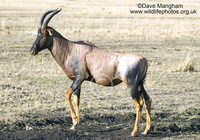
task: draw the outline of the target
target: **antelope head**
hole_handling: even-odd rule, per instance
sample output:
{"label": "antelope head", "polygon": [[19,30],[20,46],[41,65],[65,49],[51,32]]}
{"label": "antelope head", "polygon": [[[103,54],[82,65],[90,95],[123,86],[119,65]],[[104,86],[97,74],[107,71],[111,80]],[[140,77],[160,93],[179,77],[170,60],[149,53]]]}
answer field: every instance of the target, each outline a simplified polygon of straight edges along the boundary
{"label": "antelope head", "polygon": [[[53,39],[52,32],[53,28],[47,26],[52,17],[54,16],[62,10],[63,9],[58,9],[54,10],[50,10],[44,13],[41,18],[38,31],[37,33],[37,37],[33,45],[30,50],[31,55],[35,55],[39,52],[42,51],[42,50],[47,48],[53,44]],[[44,18],[48,15],[49,15],[46,19]]]}

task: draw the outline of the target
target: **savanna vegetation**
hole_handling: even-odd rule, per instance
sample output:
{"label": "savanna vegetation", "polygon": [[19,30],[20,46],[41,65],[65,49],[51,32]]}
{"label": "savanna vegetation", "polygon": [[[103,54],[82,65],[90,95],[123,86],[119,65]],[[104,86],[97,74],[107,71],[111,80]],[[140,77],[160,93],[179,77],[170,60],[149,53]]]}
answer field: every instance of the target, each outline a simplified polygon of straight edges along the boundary
{"label": "savanna vegetation", "polygon": [[[122,139],[127,138],[128,134],[132,131],[135,119],[135,105],[129,93],[123,84],[115,87],[104,87],[88,82],[83,83],[80,106],[80,112],[81,122],[76,132],[69,132],[71,121],[70,114],[65,97],[65,93],[72,83],[54,60],[48,50],[44,50],[36,56],[31,56],[29,50],[35,40],[41,15],[46,11],[50,9],[62,8],[62,11],[52,19],[49,25],[58,31],[65,37],[70,40],[76,41],[81,40],[89,40],[100,48],[110,51],[125,53],[132,53],[139,54],[146,57],[149,63],[149,68],[145,83],[145,87],[152,100],[152,126],[151,131],[147,137],[142,137],[145,139],[200,139],[199,131],[200,131],[200,63],[200,33],[199,10],[200,4],[197,0],[187,1],[170,1],[161,0],[158,2],[165,3],[175,3],[182,4],[184,9],[192,10],[196,9],[198,14],[166,14],[162,15],[156,14],[131,14],[129,10],[138,9],[137,5],[141,1],[121,0],[118,1],[110,0],[99,1],[81,0],[70,1],[60,0],[55,1],[51,0],[41,2],[40,0],[2,0],[0,6],[0,139],[35,139],[39,138],[50,139],[76,139],[80,138],[85,139]],[[144,108],[141,119],[140,130],[143,131],[145,127],[145,110]],[[152,4],[156,4],[158,0],[146,0],[146,3]],[[140,135],[134,138],[140,138]]]}

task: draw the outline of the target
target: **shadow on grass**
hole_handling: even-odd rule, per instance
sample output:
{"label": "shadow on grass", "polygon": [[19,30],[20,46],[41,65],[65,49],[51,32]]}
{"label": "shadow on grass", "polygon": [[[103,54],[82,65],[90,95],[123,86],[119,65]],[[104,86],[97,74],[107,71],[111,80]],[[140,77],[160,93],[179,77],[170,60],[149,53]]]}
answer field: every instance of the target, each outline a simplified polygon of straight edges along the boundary
{"label": "shadow on grass", "polygon": [[[71,117],[65,117],[64,114],[59,115],[59,112],[56,112],[57,116],[51,115],[47,115],[50,117],[44,118],[40,118],[39,116],[32,114],[26,114],[26,117],[30,117],[29,121],[16,122],[12,124],[8,125],[4,124],[1,121],[0,129],[5,131],[0,133],[0,139],[68,139],[93,139],[91,138],[100,139],[127,139],[131,131],[132,131],[135,119],[135,114],[131,113],[125,114],[117,114],[113,115],[105,114],[106,115],[99,114],[95,114],[89,115],[86,113],[81,116],[81,122],[76,131],[70,131],[69,129],[71,125]],[[188,119],[182,118],[182,114],[158,113],[152,114],[152,126],[150,131],[147,136],[142,136],[138,133],[135,138],[151,139],[155,139],[173,136],[176,136],[182,134],[195,134],[200,131],[200,127],[198,115],[195,119],[195,113],[187,110],[188,114],[194,113],[193,119],[187,118]],[[140,129],[142,132],[145,127],[145,114],[141,119],[141,125]]]}

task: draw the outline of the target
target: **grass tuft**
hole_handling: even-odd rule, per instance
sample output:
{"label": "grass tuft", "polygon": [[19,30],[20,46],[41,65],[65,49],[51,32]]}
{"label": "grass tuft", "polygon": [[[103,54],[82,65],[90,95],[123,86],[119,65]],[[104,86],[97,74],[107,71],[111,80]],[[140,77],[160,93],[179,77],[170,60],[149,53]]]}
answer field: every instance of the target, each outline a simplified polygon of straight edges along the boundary
{"label": "grass tuft", "polygon": [[5,20],[3,19],[1,22],[1,26],[0,30],[4,31],[5,34],[10,34],[9,29],[10,29]]}
{"label": "grass tuft", "polygon": [[179,66],[175,69],[175,72],[195,72],[196,70],[195,69],[195,65],[194,58],[192,58],[192,57],[188,55],[186,59],[181,62],[180,62]]}

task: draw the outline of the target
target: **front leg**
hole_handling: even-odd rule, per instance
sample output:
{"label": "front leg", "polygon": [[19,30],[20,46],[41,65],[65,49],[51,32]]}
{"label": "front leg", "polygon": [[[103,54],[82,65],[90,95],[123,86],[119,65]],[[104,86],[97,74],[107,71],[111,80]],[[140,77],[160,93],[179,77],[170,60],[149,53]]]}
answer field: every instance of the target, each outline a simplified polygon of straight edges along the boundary
{"label": "front leg", "polygon": [[[79,77],[75,79],[72,85],[68,90],[66,93],[66,98],[70,111],[72,119],[73,125],[71,128],[71,130],[75,130],[77,125],[79,121],[79,110],[77,116],[75,114],[72,103],[71,98],[72,93],[80,88],[80,86],[83,81],[84,80],[80,77]],[[76,109],[77,111],[77,107],[78,103],[77,105],[75,104]]]}
{"label": "front leg", "polygon": [[76,117],[78,124],[80,123],[79,110],[80,96],[81,88],[78,88],[74,93],[74,99],[73,103],[75,107],[75,111],[76,115],[77,119]]}
{"label": "front leg", "polygon": [[[72,88],[69,88],[66,93],[66,99],[70,110],[72,121],[75,127],[77,120],[76,122],[76,117],[74,112],[71,100],[71,96],[73,92]],[[70,129],[76,129],[74,127]]]}

